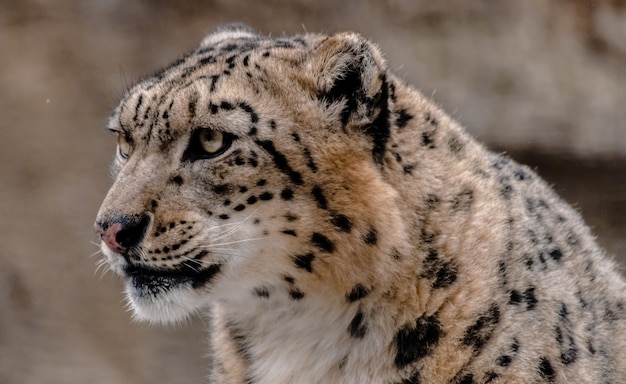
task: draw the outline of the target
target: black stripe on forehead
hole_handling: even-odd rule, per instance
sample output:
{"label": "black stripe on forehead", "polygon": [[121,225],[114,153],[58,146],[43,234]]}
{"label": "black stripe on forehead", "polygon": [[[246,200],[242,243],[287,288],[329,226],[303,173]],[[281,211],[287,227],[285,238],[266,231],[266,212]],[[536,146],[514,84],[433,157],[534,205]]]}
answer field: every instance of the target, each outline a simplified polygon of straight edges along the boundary
{"label": "black stripe on forehead", "polygon": [[197,71],[203,69],[208,65],[212,65],[224,60],[225,65],[224,68],[233,68],[236,60],[252,51],[257,51],[260,53],[272,48],[293,49],[298,48],[298,45],[307,46],[305,38],[293,39],[263,39],[256,37],[252,38],[248,37],[225,40],[214,46],[200,48],[192,52],[187,54],[182,58],[174,62],[154,75],[159,81],[148,86],[151,88],[162,81],[168,79],[174,81],[178,79],[189,79],[193,77]]}
{"label": "black stripe on forehead", "polygon": [[252,39],[246,39],[238,38],[231,42],[229,46],[223,46],[231,48],[234,44],[237,48],[226,50],[220,50],[221,44],[214,46],[201,48],[186,55],[163,69],[153,76],[162,81],[167,79],[171,80],[191,78],[199,70],[204,68],[208,65],[213,65],[225,57],[230,59],[232,63],[238,56],[251,51],[259,47],[259,45],[252,41],[237,44],[239,42]]}

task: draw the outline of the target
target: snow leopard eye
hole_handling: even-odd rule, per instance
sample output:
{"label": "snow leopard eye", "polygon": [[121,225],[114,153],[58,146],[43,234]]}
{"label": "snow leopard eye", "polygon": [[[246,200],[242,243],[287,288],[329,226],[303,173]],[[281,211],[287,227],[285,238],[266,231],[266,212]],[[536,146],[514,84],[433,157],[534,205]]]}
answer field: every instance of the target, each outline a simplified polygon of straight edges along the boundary
{"label": "snow leopard eye", "polygon": [[127,137],[123,132],[118,132],[117,140],[118,142],[118,152],[120,156],[124,159],[128,158],[132,152],[132,146],[130,141]]}
{"label": "snow leopard eye", "polygon": [[198,128],[192,133],[189,145],[184,156],[183,157],[192,161],[200,159],[208,159],[216,157],[225,152],[231,145],[236,136],[229,133],[207,128]]}
{"label": "snow leopard eye", "polygon": [[206,153],[210,155],[214,155],[218,153],[222,149],[224,142],[224,135],[222,132],[209,129],[201,129],[198,138],[201,147]]}

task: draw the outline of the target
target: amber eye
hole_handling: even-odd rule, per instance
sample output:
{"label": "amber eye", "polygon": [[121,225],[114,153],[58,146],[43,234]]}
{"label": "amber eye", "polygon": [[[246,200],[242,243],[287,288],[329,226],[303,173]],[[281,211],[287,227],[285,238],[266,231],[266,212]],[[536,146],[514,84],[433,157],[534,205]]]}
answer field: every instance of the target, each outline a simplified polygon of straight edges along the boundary
{"label": "amber eye", "polygon": [[208,128],[198,128],[192,133],[188,147],[183,157],[183,159],[194,161],[200,159],[209,159],[218,156],[226,151],[230,146],[235,138],[232,134]]}
{"label": "amber eye", "polygon": [[201,147],[206,153],[210,155],[214,155],[221,150],[224,143],[224,135],[222,132],[209,129],[201,129],[198,138]]}
{"label": "amber eye", "polygon": [[118,152],[119,154],[123,159],[127,159],[130,155],[132,151],[132,146],[130,141],[126,136],[124,133],[120,132],[118,134]]}

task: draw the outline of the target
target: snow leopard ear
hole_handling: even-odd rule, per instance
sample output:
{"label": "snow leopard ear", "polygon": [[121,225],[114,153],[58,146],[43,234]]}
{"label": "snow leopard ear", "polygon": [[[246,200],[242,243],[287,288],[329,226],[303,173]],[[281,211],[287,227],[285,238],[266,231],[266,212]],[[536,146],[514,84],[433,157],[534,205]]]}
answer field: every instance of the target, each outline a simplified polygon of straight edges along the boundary
{"label": "snow leopard ear", "polygon": [[359,34],[353,33],[340,33],[322,40],[311,52],[307,69],[314,72],[310,74],[316,86],[319,99],[324,101],[328,107],[329,111],[340,106],[341,110],[339,114],[343,129],[350,124],[368,135],[372,140],[374,145],[373,152],[374,159],[378,164],[382,163],[386,145],[389,135],[389,113],[388,106],[389,92],[386,74],[386,64],[379,49],[372,43]]}
{"label": "snow leopard ear", "polygon": [[250,27],[242,23],[231,23],[229,24],[225,24],[218,26],[214,32],[212,32],[205,36],[200,45],[200,48],[205,48],[216,44],[226,39],[239,38],[251,38],[260,37],[259,33]]}

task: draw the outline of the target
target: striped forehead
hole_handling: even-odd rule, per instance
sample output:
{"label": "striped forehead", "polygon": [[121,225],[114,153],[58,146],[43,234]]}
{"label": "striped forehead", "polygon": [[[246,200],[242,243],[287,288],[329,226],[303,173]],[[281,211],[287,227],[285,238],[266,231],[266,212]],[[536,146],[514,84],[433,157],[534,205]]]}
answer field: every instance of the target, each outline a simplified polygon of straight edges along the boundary
{"label": "striped forehead", "polygon": [[256,61],[275,56],[276,52],[309,47],[308,41],[303,37],[297,37],[281,39],[273,39],[257,37],[253,38],[245,38],[225,39],[214,45],[201,47],[171,64],[155,74],[152,79],[157,81],[149,81],[146,90],[163,82],[184,83],[201,79],[210,79],[213,89],[221,76],[230,76],[237,67],[244,72],[248,68],[258,68],[263,64]]}
{"label": "striped forehead", "polygon": [[[309,48],[310,44],[304,35],[287,39],[245,38],[225,39],[214,45],[201,47],[181,58],[132,88],[120,105],[112,123],[120,126],[123,130],[149,137],[154,136],[171,136],[173,132],[168,122],[172,109],[176,108],[178,114],[187,113],[190,119],[194,117],[197,104],[201,98],[219,90],[229,77],[237,76],[237,80],[249,84],[253,82],[256,75],[268,64],[263,62],[272,59],[294,61],[298,56],[293,50]],[[242,100],[231,100],[235,107],[245,112],[251,109]],[[223,104],[225,100],[214,100],[215,105],[205,106],[213,110]],[[186,103],[187,109],[181,107],[174,104]],[[156,133],[154,125],[163,125]],[[205,100],[204,103],[211,104]]]}

